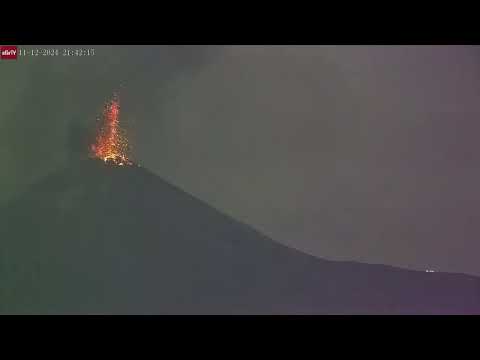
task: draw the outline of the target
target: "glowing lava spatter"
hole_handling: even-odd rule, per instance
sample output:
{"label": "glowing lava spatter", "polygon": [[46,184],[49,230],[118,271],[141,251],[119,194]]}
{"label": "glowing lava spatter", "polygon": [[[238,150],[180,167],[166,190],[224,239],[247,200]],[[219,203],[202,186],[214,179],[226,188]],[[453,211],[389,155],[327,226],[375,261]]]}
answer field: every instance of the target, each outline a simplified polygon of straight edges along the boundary
{"label": "glowing lava spatter", "polygon": [[120,127],[119,120],[120,107],[118,98],[115,95],[112,100],[106,103],[103,114],[102,122],[97,135],[95,143],[91,145],[91,156],[102,160],[106,163],[122,166],[125,165],[132,165],[132,163],[129,159],[128,154],[129,147],[127,138],[124,130]]}

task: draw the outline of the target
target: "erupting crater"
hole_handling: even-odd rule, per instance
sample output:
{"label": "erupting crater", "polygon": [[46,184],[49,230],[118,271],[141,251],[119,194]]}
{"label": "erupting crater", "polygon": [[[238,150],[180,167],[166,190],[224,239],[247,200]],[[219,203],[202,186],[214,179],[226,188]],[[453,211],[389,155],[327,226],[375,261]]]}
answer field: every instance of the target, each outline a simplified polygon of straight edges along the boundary
{"label": "erupting crater", "polygon": [[102,118],[100,120],[100,124],[95,141],[90,147],[90,156],[101,160],[110,165],[122,166],[133,165],[133,163],[129,158],[129,145],[125,130],[120,125],[119,119],[120,109],[119,98],[115,95],[112,99],[105,104]]}

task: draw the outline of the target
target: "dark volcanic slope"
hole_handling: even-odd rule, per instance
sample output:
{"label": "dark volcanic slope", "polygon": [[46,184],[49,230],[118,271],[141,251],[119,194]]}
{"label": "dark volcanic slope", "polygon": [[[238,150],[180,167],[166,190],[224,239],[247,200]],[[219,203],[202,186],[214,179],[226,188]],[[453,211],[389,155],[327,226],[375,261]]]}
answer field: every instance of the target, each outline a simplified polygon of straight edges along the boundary
{"label": "dark volcanic slope", "polygon": [[159,313],[193,314],[202,313],[240,314],[250,313],[279,314],[355,314],[480,313],[480,282],[478,278],[456,274],[429,273],[404,270],[386,266],[321,260],[276,243],[245,225],[235,221],[141,168],[107,166],[100,162],[88,160],[62,170],[39,183],[0,211],[0,313]]}

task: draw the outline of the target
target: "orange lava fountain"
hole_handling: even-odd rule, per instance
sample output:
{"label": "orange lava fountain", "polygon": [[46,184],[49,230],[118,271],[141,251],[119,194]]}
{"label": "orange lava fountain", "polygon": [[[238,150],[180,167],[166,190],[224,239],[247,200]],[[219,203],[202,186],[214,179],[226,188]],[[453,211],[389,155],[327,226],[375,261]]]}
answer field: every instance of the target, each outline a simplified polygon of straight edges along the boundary
{"label": "orange lava fountain", "polygon": [[128,165],[132,165],[132,163],[129,159],[128,154],[129,146],[125,131],[120,127],[119,120],[120,108],[118,99],[115,95],[112,100],[106,103],[103,114],[102,122],[97,135],[95,143],[91,145],[91,156],[102,160],[106,163],[121,166]]}

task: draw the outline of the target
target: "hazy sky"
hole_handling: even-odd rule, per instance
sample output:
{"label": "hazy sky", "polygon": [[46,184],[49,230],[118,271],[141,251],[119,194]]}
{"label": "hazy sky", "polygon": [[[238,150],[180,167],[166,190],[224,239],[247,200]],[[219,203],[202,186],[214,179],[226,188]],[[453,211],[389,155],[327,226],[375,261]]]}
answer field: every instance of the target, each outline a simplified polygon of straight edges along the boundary
{"label": "hazy sky", "polygon": [[12,61],[0,61],[0,174],[0,201],[6,200],[66,161],[75,148],[75,136],[92,127],[104,101],[116,90],[120,90],[123,120],[129,122],[136,160],[162,177],[234,217],[251,225],[280,242],[323,258],[390,264],[403,267],[480,274],[480,195],[477,189],[480,179],[480,153],[476,150],[480,131],[480,48],[470,46],[283,46],[97,46],[94,57],[33,57]]}

